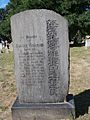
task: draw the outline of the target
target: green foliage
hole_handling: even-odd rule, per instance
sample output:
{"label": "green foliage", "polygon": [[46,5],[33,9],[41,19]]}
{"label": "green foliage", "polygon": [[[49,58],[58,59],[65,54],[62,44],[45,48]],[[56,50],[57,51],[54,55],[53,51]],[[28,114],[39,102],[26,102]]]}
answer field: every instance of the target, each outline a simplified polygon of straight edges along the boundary
{"label": "green foliage", "polygon": [[[74,40],[75,37],[78,31],[79,31],[80,35],[79,36],[81,35],[81,38],[85,36],[86,34],[90,34],[90,29],[89,31],[90,25],[90,9],[85,9],[90,7],[90,0],[10,0],[10,1],[6,7],[5,9],[0,9],[0,38],[4,39],[4,40],[6,39],[10,41],[11,41],[10,24],[10,17],[15,14],[22,11],[29,9],[46,9],[53,10],[60,14],[68,19],[69,23],[70,40]],[[77,40],[78,42],[78,39]]]}

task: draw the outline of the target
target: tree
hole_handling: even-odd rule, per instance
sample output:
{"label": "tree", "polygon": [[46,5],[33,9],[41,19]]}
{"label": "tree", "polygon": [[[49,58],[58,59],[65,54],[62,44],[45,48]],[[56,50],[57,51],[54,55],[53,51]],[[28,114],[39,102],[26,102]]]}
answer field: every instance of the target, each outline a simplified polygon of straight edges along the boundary
{"label": "tree", "polygon": [[70,41],[73,40],[78,43],[79,39],[76,40],[74,39],[77,34],[78,30],[79,32],[79,33],[81,37],[81,38],[88,34],[90,34],[90,29],[89,31],[90,25],[90,0],[10,0],[9,4],[8,4],[4,10],[4,12],[5,14],[1,14],[2,13],[3,13],[1,9],[0,16],[1,15],[0,33],[0,37],[7,38],[7,36],[9,41],[11,40],[10,31],[10,18],[12,15],[25,10],[30,9],[43,9],[41,8],[46,9],[53,10],[65,17],[67,20],[68,18],[69,24],[69,29],[70,37]]}

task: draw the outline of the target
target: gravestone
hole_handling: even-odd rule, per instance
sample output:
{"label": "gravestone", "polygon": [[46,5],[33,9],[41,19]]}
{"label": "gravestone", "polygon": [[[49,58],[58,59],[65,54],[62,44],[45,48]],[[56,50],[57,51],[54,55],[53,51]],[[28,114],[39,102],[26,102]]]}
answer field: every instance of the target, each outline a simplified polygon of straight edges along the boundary
{"label": "gravestone", "polygon": [[[62,118],[63,115],[63,117],[69,112],[71,113],[73,107],[70,106],[70,104],[64,102],[68,94],[69,78],[69,63],[68,58],[69,50],[68,29],[68,25],[67,20],[58,14],[52,11],[48,10],[40,9],[42,10],[28,10],[17,14],[11,17],[11,31],[14,48],[15,67],[15,71],[17,87],[18,96],[19,100],[16,100],[16,101],[12,108],[13,114],[13,119],[15,120],[19,120],[22,116],[22,120],[47,120],[46,115],[50,114],[48,120]],[[23,110],[27,112],[25,117]],[[43,117],[39,116],[41,112]],[[58,114],[62,113],[62,115],[61,116]],[[56,114],[55,118],[53,114]],[[58,109],[60,111],[57,113]],[[50,119],[51,114],[52,116]],[[69,110],[66,109],[69,108]]]}
{"label": "gravestone", "polygon": [[0,43],[0,54],[2,50],[2,43]]}
{"label": "gravestone", "polygon": [[90,39],[86,39],[85,43],[85,47],[90,47]]}
{"label": "gravestone", "polygon": [[86,35],[85,40],[85,48],[86,50],[89,46],[90,48],[90,36],[88,35]]}

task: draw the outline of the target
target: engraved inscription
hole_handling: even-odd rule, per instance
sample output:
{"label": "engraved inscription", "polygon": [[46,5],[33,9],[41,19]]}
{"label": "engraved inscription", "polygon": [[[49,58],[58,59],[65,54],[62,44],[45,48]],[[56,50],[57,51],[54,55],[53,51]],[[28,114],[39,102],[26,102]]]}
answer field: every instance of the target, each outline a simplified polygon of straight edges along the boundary
{"label": "engraved inscription", "polygon": [[43,48],[44,44],[42,43],[37,43],[33,40],[37,38],[37,36],[26,36],[26,39],[27,43],[21,44],[16,44],[16,48],[18,49],[19,64],[20,76],[20,80],[21,82],[26,84],[28,88],[30,85],[34,86],[38,84],[36,83],[41,84],[42,84],[42,83],[44,79],[44,59]]}
{"label": "engraved inscription", "polygon": [[58,91],[58,82],[60,78],[59,71],[59,67],[58,69],[59,63],[59,55],[58,48],[59,42],[58,44],[59,40],[59,39],[57,35],[57,31],[58,23],[57,25],[56,20],[48,20],[46,21],[47,25],[47,39],[48,53],[48,82],[50,95],[56,95],[56,97],[58,93],[57,89]]}

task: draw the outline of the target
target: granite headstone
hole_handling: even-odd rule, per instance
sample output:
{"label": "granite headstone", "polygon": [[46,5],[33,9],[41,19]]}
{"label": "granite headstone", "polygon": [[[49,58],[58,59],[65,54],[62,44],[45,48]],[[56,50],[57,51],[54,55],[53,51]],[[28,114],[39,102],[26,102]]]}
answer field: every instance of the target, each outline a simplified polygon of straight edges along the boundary
{"label": "granite headstone", "polygon": [[12,109],[12,116],[13,120],[51,120],[70,119],[74,117],[75,113],[74,108],[75,110],[74,104],[73,97],[72,95],[68,96],[69,82],[69,58],[68,60],[69,50],[68,29],[68,24],[67,20],[58,14],[52,11],[43,9],[38,9],[40,10],[28,10],[17,14],[11,17],[11,30],[14,48],[15,69],[17,88],[18,96],[11,109]]}
{"label": "granite headstone", "polygon": [[28,10],[15,15],[11,18],[11,24],[12,38],[14,47],[15,63],[15,70],[17,86],[17,89],[20,103],[43,102],[59,102],[64,101],[65,98],[68,92],[68,83],[69,79],[68,72],[68,54],[69,50],[68,29],[68,25],[67,20],[58,14],[52,11],[46,10],[40,9],[42,10]]}

